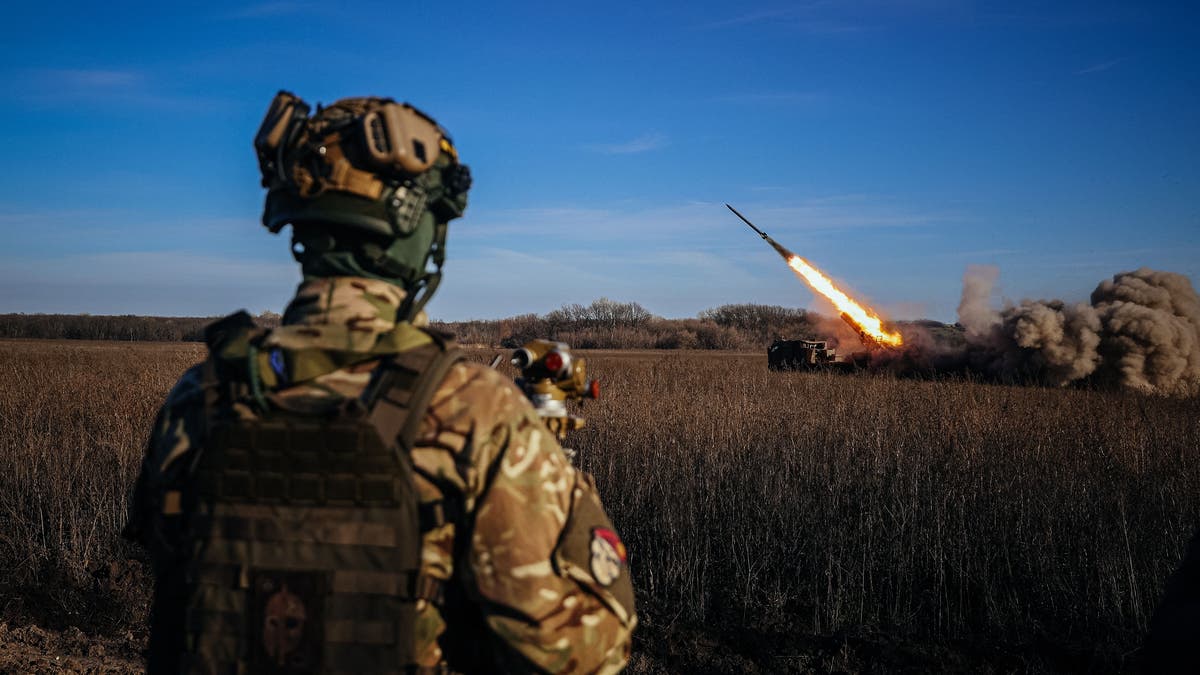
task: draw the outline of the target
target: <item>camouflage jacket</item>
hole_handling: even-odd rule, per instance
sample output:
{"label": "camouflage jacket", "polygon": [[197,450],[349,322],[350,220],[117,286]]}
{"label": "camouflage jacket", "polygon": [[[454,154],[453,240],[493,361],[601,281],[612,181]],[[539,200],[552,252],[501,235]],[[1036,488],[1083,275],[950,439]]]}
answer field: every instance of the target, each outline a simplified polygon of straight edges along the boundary
{"label": "camouflage jacket", "polygon": [[[423,419],[412,454],[419,498],[424,504],[454,497],[466,513],[423,535],[421,572],[445,581],[466,600],[460,613],[422,602],[418,604],[417,649],[420,665],[471,663],[471,658],[456,659],[455,650],[470,650],[476,657],[474,668],[491,671],[618,672],[628,662],[631,634],[637,623],[622,545],[611,531],[590,476],[574,469],[520,391],[499,373],[480,364],[459,361],[444,379]],[[270,333],[265,344],[279,348],[328,350],[339,355],[330,370],[275,389],[276,396],[325,400],[359,396],[379,361],[369,355],[373,344],[396,326],[394,318],[404,292],[388,283],[356,278],[306,280],[284,314],[283,326]],[[158,517],[154,492],[168,474],[203,447],[198,416],[203,407],[199,365],[186,372],[171,392],[156,421],[133,497],[127,536],[144,541],[155,556],[154,519]],[[597,541],[591,541],[592,559],[587,561],[588,540],[600,532],[611,537],[610,546],[599,545],[605,551],[619,550],[620,561],[597,559]],[[578,549],[582,537],[585,560],[564,550],[572,540]],[[469,523],[470,532],[455,532],[461,523]]]}

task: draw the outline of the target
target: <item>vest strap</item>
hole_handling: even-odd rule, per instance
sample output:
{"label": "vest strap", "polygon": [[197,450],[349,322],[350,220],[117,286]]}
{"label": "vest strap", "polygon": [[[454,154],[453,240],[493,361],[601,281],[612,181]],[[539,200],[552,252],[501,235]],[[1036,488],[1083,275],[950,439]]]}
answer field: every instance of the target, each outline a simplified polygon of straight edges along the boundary
{"label": "vest strap", "polygon": [[419,504],[419,509],[418,513],[419,521],[422,532],[429,532],[442,526],[447,522],[446,511],[443,500],[428,502],[423,502]]}
{"label": "vest strap", "polygon": [[454,346],[447,348],[437,343],[398,354],[383,363],[378,383],[367,390],[377,399],[367,402],[366,407],[371,410],[369,420],[386,444],[396,440],[402,452],[412,451],[421,423],[434,395],[451,368],[465,356]]}

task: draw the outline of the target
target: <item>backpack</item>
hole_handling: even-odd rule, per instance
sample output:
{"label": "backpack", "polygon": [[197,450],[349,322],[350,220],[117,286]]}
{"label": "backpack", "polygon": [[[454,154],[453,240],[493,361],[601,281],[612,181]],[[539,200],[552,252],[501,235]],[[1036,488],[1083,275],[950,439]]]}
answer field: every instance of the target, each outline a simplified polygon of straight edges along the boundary
{"label": "backpack", "polygon": [[383,358],[363,396],[327,410],[291,409],[279,402],[253,415],[235,413],[232,402],[248,400],[245,374],[224,366],[213,343],[203,371],[205,440],[179,493],[185,515],[176,573],[163,575],[178,585],[174,596],[181,604],[178,671],[202,673],[412,673],[432,671],[415,665],[415,619],[418,600],[442,604],[443,582],[420,574],[422,533],[440,523],[424,522],[415,486],[410,451],[431,397],[462,353],[440,336],[430,334],[430,341]]}

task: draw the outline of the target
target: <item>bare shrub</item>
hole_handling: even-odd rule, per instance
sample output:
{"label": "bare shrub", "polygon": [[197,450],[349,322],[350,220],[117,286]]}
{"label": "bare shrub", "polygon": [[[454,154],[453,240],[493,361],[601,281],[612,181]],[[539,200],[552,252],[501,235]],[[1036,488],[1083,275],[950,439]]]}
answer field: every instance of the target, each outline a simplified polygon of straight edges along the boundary
{"label": "bare shrub", "polygon": [[765,345],[777,338],[783,337],[791,339],[812,338],[816,333],[816,325],[822,317],[803,309],[785,307],[774,305],[746,304],[728,304],[703,311],[699,314],[699,319],[711,321],[721,326],[735,329],[760,346]]}

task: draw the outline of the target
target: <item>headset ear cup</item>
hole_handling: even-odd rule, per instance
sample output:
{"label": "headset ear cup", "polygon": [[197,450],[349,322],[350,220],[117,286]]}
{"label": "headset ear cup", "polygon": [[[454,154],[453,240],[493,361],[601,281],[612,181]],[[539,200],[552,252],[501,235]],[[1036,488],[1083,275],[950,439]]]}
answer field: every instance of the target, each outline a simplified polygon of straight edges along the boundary
{"label": "headset ear cup", "polygon": [[455,162],[444,168],[441,173],[441,189],[438,198],[432,201],[429,206],[435,217],[440,222],[447,222],[463,216],[466,208],[467,198],[467,193],[473,183],[468,165]]}
{"label": "headset ear cup", "polygon": [[466,193],[472,185],[473,180],[469,168],[466,164],[454,163],[444,172],[444,181],[450,191],[456,194],[461,193]]}

